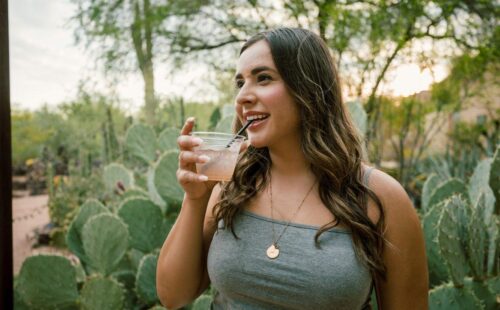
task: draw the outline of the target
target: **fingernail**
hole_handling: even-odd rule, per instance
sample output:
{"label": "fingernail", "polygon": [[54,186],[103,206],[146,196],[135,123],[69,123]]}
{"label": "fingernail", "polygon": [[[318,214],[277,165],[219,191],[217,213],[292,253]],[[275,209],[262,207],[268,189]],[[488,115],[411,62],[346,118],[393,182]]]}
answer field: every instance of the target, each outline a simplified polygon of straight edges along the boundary
{"label": "fingernail", "polygon": [[207,181],[208,179],[209,178],[205,175],[201,175],[197,178],[201,181]]}
{"label": "fingernail", "polygon": [[201,155],[199,156],[199,160],[200,160],[204,163],[208,162],[209,160],[210,162],[210,157],[209,157],[206,155]]}
{"label": "fingernail", "polygon": [[192,142],[196,145],[199,145],[203,143],[203,140],[200,138],[197,137],[193,138]]}
{"label": "fingernail", "polygon": [[186,122],[194,122],[195,120],[195,118],[194,117],[190,117],[188,118],[187,118]]}

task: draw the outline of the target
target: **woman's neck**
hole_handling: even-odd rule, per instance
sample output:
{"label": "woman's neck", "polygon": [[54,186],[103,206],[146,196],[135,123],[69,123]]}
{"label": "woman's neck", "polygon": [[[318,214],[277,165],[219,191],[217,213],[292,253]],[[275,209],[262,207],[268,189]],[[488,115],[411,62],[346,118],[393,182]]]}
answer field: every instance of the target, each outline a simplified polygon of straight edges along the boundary
{"label": "woman's neck", "polygon": [[310,167],[310,164],[305,157],[299,144],[294,147],[289,146],[277,147],[270,147],[269,152],[272,164],[271,171],[274,177],[283,177],[288,178],[309,176],[314,177]]}

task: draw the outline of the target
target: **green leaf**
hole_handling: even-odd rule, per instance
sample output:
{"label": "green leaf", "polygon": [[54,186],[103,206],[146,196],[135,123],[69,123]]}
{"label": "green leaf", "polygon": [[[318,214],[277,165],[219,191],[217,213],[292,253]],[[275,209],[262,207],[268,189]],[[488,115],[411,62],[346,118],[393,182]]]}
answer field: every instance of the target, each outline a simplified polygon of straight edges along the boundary
{"label": "green leaf", "polygon": [[192,310],[210,310],[210,309],[212,302],[212,297],[207,295],[201,295],[201,296],[197,298],[193,304]]}

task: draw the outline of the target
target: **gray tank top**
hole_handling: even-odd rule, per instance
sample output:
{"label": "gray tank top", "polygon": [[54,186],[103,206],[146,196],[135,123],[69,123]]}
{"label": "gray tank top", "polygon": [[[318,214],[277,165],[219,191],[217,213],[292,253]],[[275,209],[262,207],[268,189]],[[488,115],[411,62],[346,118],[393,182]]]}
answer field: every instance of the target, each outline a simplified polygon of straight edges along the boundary
{"label": "gray tank top", "polygon": [[[272,242],[272,225],[274,221],[276,231],[282,231],[287,222],[267,218],[244,210],[235,217],[234,228],[239,239],[235,239],[229,228],[224,229],[223,221],[219,222],[208,253],[207,268],[212,285],[216,292],[211,309],[363,309],[369,302],[372,286],[372,278],[368,269],[357,258],[354,251],[351,235],[346,229],[332,228],[320,236],[320,249],[315,246],[314,237],[319,227],[291,223],[280,239],[280,255],[275,259],[269,259],[265,252]],[[366,180],[371,170],[364,175]]]}

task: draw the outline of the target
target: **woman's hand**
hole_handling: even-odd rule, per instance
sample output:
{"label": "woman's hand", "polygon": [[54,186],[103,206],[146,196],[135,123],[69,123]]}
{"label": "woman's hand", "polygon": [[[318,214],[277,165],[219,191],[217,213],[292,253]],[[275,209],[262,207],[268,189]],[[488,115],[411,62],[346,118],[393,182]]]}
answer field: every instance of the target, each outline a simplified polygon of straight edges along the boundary
{"label": "woman's hand", "polygon": [[194,126],[194,117],[189,117],[181,130],[181,134],[177,140],[180,151],[179,158],[179,167],[176,174],[179,183],[183,188],[187,199],[195,200],[209,197],[216,182],[212,181],[209,181],[207,176],[196,173],[196,163],[206,163],[209,159],[206,155],[197,156],[192,149],[202,142],[200,138],[189,136]]}

